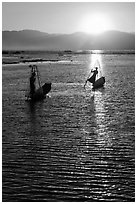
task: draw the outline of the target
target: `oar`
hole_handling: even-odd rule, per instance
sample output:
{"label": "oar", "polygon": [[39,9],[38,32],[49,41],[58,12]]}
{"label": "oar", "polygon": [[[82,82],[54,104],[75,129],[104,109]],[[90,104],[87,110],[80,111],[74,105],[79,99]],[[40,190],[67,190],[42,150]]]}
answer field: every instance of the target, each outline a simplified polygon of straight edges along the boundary
{"label": "oar", "polygon": [[86,79],[84,86],[84,90],[87,83],[87,80]]}
{"label": "oar", "polygon": [[87,83],[89,76],[90,76],[93,69],[92,68],[88,76],[86,82],[85,80],[84,88],[84,90]]}

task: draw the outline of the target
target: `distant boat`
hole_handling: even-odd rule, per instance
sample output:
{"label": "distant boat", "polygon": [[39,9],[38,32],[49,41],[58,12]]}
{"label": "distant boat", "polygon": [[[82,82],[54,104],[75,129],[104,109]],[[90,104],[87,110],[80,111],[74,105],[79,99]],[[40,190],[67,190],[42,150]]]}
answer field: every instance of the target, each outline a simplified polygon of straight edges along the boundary
{"label": "distant boat", "polygon": [[[96,64],[98,65],[95,66],[96,70],[94,69],[95,70],[92,69],[89,76],[86,81],[84,87],[86,86],[87,82],[93,83],[92,84],[92,86],[93,90],[103,87],[105,83],[105,78],[102,74],[100,65],[98,61],[97,62]],[[98,77],[96,80],[96,75]],[[98,74],[99,72],[99,76]]]}
{"label": "distant boat", "polygon": [[58,56],[63,56],[63,54],[64,53],[60,52],[59,51]]}
{"label": "distant boat", "polygon": [[[29,101],[37,101],[45,99],[47,94],[50,92],[51,88],[51,83],[45,83],[45,84],[41,86],[41,83],[39,71],[36,65],[32,65],[28,66],[31,67],[31,75],[29,79],[29,87],[27,91],[26,98],[27,96],[26,100]],[[32,74],[35,73],[33,78],[34,84],[31,85],[31,82]],[[35,91],[36,81],[38,84],[38,89],[37,87]],[[34,89],[34,90],[31,89],[35,88]]]}

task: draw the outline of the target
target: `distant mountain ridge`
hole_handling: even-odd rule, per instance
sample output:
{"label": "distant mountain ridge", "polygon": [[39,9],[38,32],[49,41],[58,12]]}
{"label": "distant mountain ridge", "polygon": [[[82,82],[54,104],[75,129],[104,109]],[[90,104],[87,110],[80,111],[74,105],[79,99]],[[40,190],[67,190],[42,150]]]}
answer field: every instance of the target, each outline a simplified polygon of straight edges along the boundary
{"label": "distant mountain ridge", "polygon": [[2,50],[69,50],[75,50],[73,51],[80,50],[91,50],[95,49],[100,50],[134,50],[135,48],[135,33],[129,33],[117,31],[108,31],[96,36],[82,32],[78,32],[70,34],[51,34],[34,30],[24,30],[20,31],[2,31]]}

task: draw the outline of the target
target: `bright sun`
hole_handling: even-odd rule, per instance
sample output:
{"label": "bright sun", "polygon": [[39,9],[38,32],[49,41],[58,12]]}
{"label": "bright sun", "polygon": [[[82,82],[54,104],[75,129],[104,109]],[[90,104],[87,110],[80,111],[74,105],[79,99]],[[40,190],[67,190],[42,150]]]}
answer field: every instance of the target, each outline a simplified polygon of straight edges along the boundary
{"label": "bright sun", "polygon": [[108,19],[107,19],[105,15],[97,14],[93,14],[95,15],[89,15],[83,18],[80,28],[80,30],[87,33],[97,35],[95,34],[99,34],[106,31],[110,29],[110,23]]}

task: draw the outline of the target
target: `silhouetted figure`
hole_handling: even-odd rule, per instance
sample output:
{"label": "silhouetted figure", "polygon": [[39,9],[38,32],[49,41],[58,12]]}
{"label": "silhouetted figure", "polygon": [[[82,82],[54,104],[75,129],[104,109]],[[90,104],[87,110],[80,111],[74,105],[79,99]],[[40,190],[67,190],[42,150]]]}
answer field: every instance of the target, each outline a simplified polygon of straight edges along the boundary
{"label": "silhouetted figure", "polygon": [[32,67],[32,72],[30,78],[30,93],[31,97],[34,95],[35,91],[35,84],[36,76],[35,69],[34,71]]}
{"label": "silhouetted figure", "polygon": [[93,75],[86,81],[90,81],[89,82],[94,84],[96,79],[96,75],[98,74],[98,69],[97,66],[95,70],[91,70],[92,73],[93,71]]}

